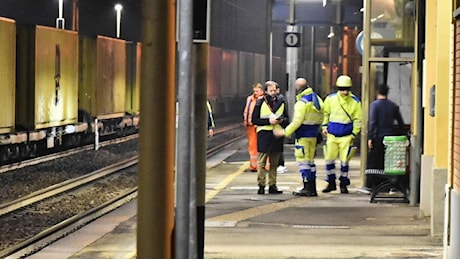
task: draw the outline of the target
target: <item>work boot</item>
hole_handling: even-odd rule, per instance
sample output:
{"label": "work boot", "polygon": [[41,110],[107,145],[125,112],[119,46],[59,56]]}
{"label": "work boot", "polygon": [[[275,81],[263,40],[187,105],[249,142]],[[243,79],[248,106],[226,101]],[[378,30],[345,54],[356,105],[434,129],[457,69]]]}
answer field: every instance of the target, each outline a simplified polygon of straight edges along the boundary
{"label": "work boot", "polygon": [[299,191],[295,191],[294,190],[293,195],[300,196],[317,196],[316,190],[314,190],[315,186],[314,183],[315,185],[314,181],[310,182],[304,182],[304,188]]}
{"label": "work boot", "polygon": [[334,179],[333,181],[328,182],[328,186],[324,189],[321,191],[324,193],[328,193],[332,191],[337,190],[336,184]]}
{"label": "work boot", "polygon": [[259,190],[258,190],[257,194],[264,194],[265,192],[265,186],[259,186]]}
{"label": "work boot", "polygon": [[312,191],[312,196],[318,196],[317,194],[316,183],[316,179],[314,179],[314,180],[310,182],[311,187]]}
{"label": "work boot", "polygon": [[341,182],[340,185],[340,192],[343,194],[348,194],[349,192],[348,193],[347,185],[345,185],[345,184]]}
{"label": "work boot", "polygon": [[350,186],[350,181],[348,177],[344,177],[342,176],[338,179],[340,179],[340,190],[342,194],[347,194],[349,193],[347,187],[349,184]]}
{"label": "work boot", "polygon": [[276,186],[277,185],[273,185],[269,186],[269,194],[281,194],[284,192],[279,190],[278,189]]}

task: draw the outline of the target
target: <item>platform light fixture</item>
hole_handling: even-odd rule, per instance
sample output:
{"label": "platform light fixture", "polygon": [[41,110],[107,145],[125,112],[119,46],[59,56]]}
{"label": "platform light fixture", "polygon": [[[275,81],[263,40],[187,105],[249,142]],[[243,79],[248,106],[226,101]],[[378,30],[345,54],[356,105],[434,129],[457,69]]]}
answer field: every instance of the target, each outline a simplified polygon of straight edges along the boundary
{"label": "platform light fixture", "polygon": [[120,4],[116,4],[114,7],[114,8],[116,12],[116,38],[120,38],[120,34],[121,20],[121,12],[123,8],[124,7]]}
{"label": "platform light fixture", "polygon": [[63,17],[63,0],[59,0],[58,11],[58,18],[56,20],[56,28],[63,29],[64,29],[65,25],[65,21]]}

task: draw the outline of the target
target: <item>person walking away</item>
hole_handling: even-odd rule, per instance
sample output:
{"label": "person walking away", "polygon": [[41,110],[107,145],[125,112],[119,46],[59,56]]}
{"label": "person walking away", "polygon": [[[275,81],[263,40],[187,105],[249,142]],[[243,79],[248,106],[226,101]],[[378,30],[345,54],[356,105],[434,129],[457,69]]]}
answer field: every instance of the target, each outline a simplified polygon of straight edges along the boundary
{"label": "person walking away", "polygon": [[303,196],[317,196],[316,185],[316,166],[314,160],[317,143],[317,136],[320,130],[321,125],[323,121],[323,101],[312,89],[305,78],[298,78],[295,83],[296,91],[297,93],[292,122],[283,130],[274,129],[275,136],[290,136],[295,133],[295,155],[301,175],[303,183],[303,188],[299,191],[294,191],[292,195]]}
{"label": "person walking away", "polygon": [[215,124],[213,114],[211,105],[209,101],[210,100],[207,100],[207,104],[208,120],[207,119],[208,125],[208,133],[209,137],[213,137],[214,133]]}
{"label": "person walking away", "polygon": [[277,189],[276,182],[277,174],[276,170],[281,152],[284,144],[284,138],[276,138],[273,133],[273,129],[277,128],[280,129],[287,126],[288,122],[288,115],[285,109],[286,105],[283,100],[277,99],[276,88],[276,82],[272,81],[267,81],[265,84],[265,94],[262,98],[258,100],[254,109],[252,117],[252,121],[257,127],[257,138],[258,160],[258,175],[257,179],[259,188],[257,194],[265,194],[266,176],[265,166],[268,158],[270,160],[269,177],[269,194],[280,194],[283,192]]}
{"label": "person walking away", "polygon": [[264,95],[264,90],[262,84],[257,83],[253,85],[253,93],[247,97],[246,104],[243,113],[243,123],[246,129],[246,133],[248,141],[248,150],[250,158],[250,165],[248,170],[252,172],[257,172],[257,160],[258,156],[257,145],[257,134],[256,127],[252,121],[252,114],[257,101],[259,99]]}
{"label": "person walking away", "polygon": [[[381,181],[379,175],[384,174],[384,147],[383,140],[385,136],[403,135],[404,126],[404,122],[400,113],[399,106],[387,98],[389,90],[388,86],[385,84],[380,84],[377,89],[377,94],[376,99],[370,105],[368,132],[368,142],[367,144],[369,149],[365,174],[365,186],[358,190],[369,194],[373,188]],[[399,124],[395,127],[394,122],[396,121]]]}
{"label": "person walking away", "polygon": [[350,179],[348,178],[349,164],[349,155],[354,139],[359,133],[361,129],[361,120],[362,113],[360,100],[351,93],[352,81],[350,77],[346,75],[341,75],[336,79],[337,92],[329,95],[324,102],[324,117],[322,129],[323,136],[326,136],[326,142],[324,155],[325,159],[328,186],[322,192],[327,193],[336,190],[335,160],[338,154],[341,163],[340,172],[340,193],[348,193],[347,185],[350,185]]}
{"label": "person walking away", "polygon": [[[288,170],[286,166],[285,167],[284,152],[284,145],[281,153],[277,169],[277,173],[284,173],[288,172]],[[288,106],[287,101],[285,97],[281,92],[280,86],[277,83],[276,85],[276,92],[278,96],[277,97],[278,99],[283,100],[283,101],[286,105],[286,110]]]}

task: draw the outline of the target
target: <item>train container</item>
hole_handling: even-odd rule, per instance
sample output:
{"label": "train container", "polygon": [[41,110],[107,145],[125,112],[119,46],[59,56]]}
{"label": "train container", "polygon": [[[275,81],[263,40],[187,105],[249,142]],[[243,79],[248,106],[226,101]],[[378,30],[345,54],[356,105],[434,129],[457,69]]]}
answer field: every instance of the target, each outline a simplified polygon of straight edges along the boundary
{"label": "train container", "polygon": [[99,130],[101,135],[112,134],[116,132],[120,125],[123,125],[123,119],[125,115],[126,83],[126,42],[123,40],[115,39],[103,36],[95,37],[80,37],[79,46],[80,46],[79,83],[79,101],[80,119],[86,121],[92,121],[97,119],[97,129],[92,122],[93,131]]}
{"label": "train container", "polygon": [[[141,44],[136,42],[128,42],[126,46],[126,72],[126,105],[125,109],[127,114],[132,116],[132,125],[136,128],[138,127],[140,110],[140,77],[141,55]],[[129,122],[127,126],[131,126],[129,120],[124,120]]]}
{"label": "train container", "polygon": [[[254,76],[254,53],[245,52],[241,52],[239,53],[238,78],[238,92],[241,94],[246,95],[250,95],[252,92],[252,85],[256,82]],[[262,83],[264,82],[259,82]]]}
{"label": "train container", "polygon": [[[79,143],[78,133],[86,131],[88,125],[78,123],[78,34],[75,32],[35,25],[17,25],[17,34],[16,105],[16,130],[27,130],[29,135],[28,141],[33,143],[33,150],[35,150],[36,141],[48,148],[62,145],[68,141],[71,145]],[[46,140],[45,144],[40,142],[41,140]]]}
{"label": "train container", "polygon": [[14,131],[15,119],[15,69],[16,63],[15,59],[16,51],[16,29],[14,20],[0,18],[0,57],[2,57],[0,60],[0,102],[2,105],[2,112],[0,115],[0,134],[10,133]]}
{"label": "train container", "polygon": [[0,60],[0,102],[2,105],[2,112],[0,115],[0,162],[4,162],[12,158],[18,158],[20,154],[20,150],[24,150],[27,140],[27,132],[16,132],[15,129],[15,100],[16,94],[15,90],[16,86],[16,26],[14,20],[4,18],[0,18],[0,57],[3,57]]}

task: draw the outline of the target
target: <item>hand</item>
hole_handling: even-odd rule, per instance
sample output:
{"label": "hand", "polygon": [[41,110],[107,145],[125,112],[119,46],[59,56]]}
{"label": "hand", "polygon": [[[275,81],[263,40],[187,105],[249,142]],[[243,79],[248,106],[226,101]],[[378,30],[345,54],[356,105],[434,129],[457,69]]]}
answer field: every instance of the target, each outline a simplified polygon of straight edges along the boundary
{"label": "hand", "polygon": [[275,137],[281,137],[285,136],[284,130],[280,129],[273,129],[273,133]]}
{"label": "hand", "polygon": [[373,145],[372,140],[368,140],[368,148],[371,149],[373,148]]}
{"label": "hand", "polygon": [[214,133],[213,129],[212,128],[208,130],[208,133],[209,137],[213,137]]}
{"label": "hand", "polygon": [[271,125],[275,125],[280,123],[282,121],[273,118],[269,118],[269,121]]}
{"label": "hand", "polygon": [[329,135],[328,134],[328,132],[327,128],[326,128],[322,130],[322,134],[325,136]]}

